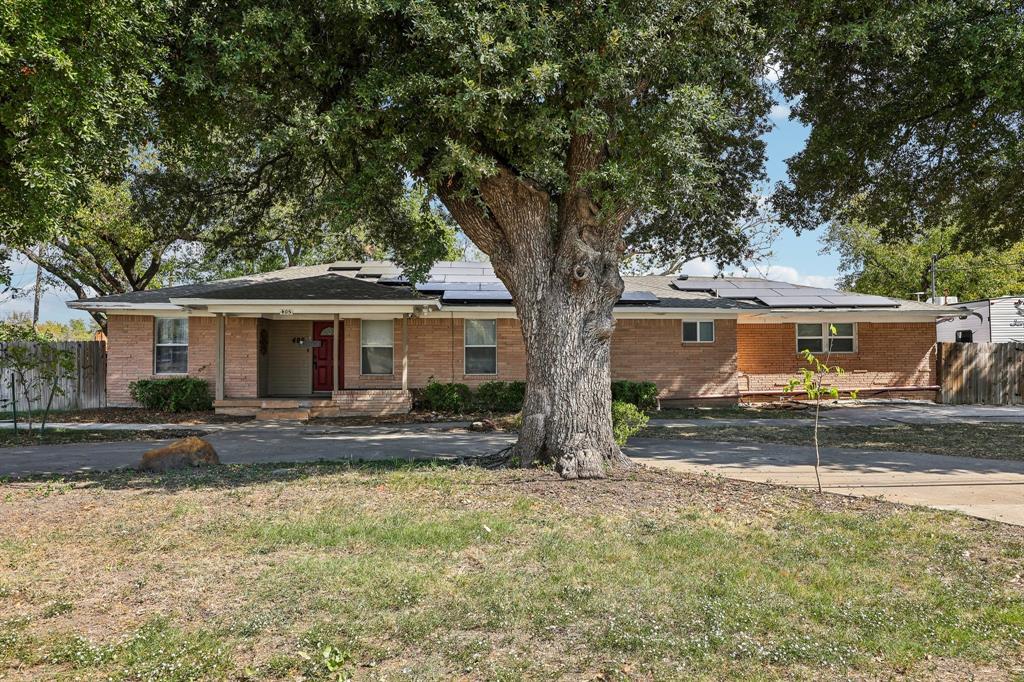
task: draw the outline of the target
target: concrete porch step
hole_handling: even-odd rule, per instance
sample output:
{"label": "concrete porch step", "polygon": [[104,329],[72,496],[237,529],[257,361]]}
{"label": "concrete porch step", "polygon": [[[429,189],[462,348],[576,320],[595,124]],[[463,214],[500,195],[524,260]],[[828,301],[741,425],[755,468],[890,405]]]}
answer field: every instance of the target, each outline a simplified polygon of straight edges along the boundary
{"label": "concrete porch step", "polygon": [[392,389],[350,389],[335,392],[330,399],[319,396],[298,397],[226,399],[215,401],[215,409],[218,414],[252,417],[261,420],[307,420],[312,417],[378,416],[409,413],[412,407],[411,392]]}
{"label": "concrete porch step", "polygon": [[269,409],[259,409],[254,415],[257,420],[305,420],[309,419],[310,413],[309,409],[299,408],[294,409],[280,408],[271,408]]}

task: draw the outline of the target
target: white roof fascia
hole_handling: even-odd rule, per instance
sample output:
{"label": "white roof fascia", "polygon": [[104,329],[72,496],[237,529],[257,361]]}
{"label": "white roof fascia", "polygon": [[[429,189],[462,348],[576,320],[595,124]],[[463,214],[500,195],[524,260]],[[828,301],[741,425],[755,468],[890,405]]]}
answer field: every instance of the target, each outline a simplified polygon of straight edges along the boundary
{"label": "white roof fascia", "polygon": [[316,300],[272,299],[262,300],[242,299],[182,298],[170,298],[171,304],[190,306],[200,305],[209,307],[232,306],[242,305],[267,307],[290,306],[294,307],[305,306],[339,306],[343,305],[354,306],[366,305],[385,306],[418,306],[436,304],[436,302],[428,299],[416,299],[402,300],[386,299],[382,300],[362,299],[320,299]]}
{"label": "white roof fascia", "polygon": [[138,303],[116,302],[70,301],[66,303],[68,308],[87,311],[95,311],[106,312],[110,314],[158,314],[182,312],[186,309],[181,306],[168,303]]}
{"label": "white roof fascia", "polygon": [[[735,319],[740,311],[719,309],[697,308],[683,309],[647,308],[628,306],[613,308],[614,319],[685,319],[696,320],[719,319]],[[460,306],[440,307],[439,309],[425,312],[422,317],[453,317],[458,319],[473,318],[484,316],[505,319],[516,319],[517,315],[514,308],[510,306]]]}
{"label": "white roof fascia", "polygon": [[938,310],[867,310],[827,309],[823,308],[811,310],[790,310],[752,311],[741,313],[738,320],[740,324],[768,324],[788,322],[818,321],[841,322],[935,322],[938,318],[957,313],[953,308]]}

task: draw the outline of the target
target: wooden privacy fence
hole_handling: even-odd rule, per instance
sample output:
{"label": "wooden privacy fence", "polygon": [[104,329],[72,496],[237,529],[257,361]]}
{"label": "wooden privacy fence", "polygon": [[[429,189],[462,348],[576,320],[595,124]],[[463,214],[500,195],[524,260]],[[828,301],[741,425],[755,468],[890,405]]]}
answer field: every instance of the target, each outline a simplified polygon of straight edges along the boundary
{"label": "wooden privacy fence", "polygon": [[[58,394],[54,398],[52,410],[98,408],[106,406],[106,372],[107,366],[105,344],[101,341],[82,341],[80,342],[55,342],[48,345],[56,349],[71,351],[74,357],[74,368],[60,377],[58,385],[63,389],[63,395]],[[5,370],[0,373],[0,403],[5,411],[10,409],[10,401],[12,397],[12,371]],[[19,411],[26,409],[24,393],[20,384],[15,376],[14,389]],[[0,344],[0,355],[6,354],[9,344]],[[26,378],[31,386],[35,377],[30,375]]]}
{"label": "wooden privacy fence", "polygon": [[944,343],[938,343],[937,367],[941,390],[941,402],[948,404],[972,404],[1017,405],[1024,404],[1024,343]]}

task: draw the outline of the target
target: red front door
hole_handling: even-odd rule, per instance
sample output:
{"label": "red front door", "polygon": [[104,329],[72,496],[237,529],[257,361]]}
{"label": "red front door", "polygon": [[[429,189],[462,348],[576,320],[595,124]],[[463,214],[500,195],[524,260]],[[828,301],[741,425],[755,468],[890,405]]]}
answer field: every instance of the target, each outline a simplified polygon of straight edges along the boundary
{"label": "red front door", "polygon": [[[313,368],[313,391],[317,392],[324,391],[331,391],[333,387],[333,321],[319,321],[313,323],[313,342],[319,342],[318,346],[314,344],[312,356]],[[342,357],[342,338],[339,334],[339,357]],[[342,384],[342,365],[339,369],[339,389]],[[339,333],[341,327],[339,322]]]}

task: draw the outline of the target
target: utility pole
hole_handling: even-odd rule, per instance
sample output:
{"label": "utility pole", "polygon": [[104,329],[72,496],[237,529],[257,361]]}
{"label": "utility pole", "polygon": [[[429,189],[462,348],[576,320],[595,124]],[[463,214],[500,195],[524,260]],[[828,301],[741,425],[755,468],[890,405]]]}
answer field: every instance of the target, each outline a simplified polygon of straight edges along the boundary
{"label": "utility pole", "polygon": [[939,258],[938,254],[933,254],[931,257],[930,273],[931,287],[931,303],[937,303],[936,273],[937,267],[937,262]]}
{"label": "utility pole", "polygon": [[42,275],[42,268],[37,264],[37,271],[35,276],[34,299],[32,323],[33,327],[37,326],[39,321],[41,293]]}

